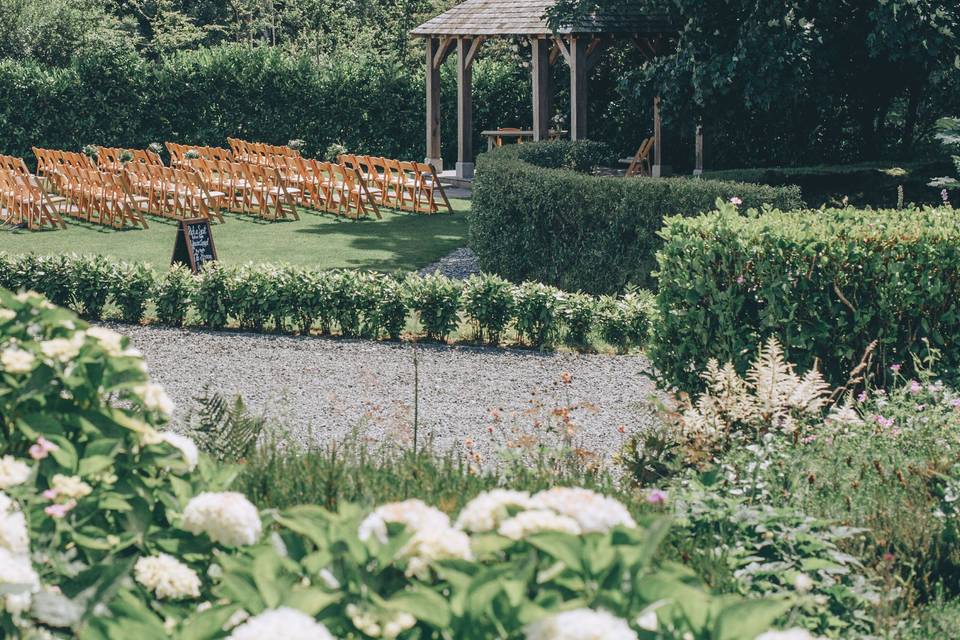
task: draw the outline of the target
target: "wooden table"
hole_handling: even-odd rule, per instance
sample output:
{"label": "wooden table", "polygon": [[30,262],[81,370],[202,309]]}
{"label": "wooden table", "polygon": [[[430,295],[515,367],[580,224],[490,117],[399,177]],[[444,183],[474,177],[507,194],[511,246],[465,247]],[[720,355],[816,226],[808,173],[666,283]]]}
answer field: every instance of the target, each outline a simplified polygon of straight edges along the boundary
{"label": "wooden table", "polygon": [[[487,138],[488,144],[488,150],[493,150],[497,145],[497,139],[513,139],[518,142],[534,139],[534,130],[487,130],[480,133]],[[567,135],[569,131],[555,131],[551,130],[548,135],[550,139],[557,139]]]}

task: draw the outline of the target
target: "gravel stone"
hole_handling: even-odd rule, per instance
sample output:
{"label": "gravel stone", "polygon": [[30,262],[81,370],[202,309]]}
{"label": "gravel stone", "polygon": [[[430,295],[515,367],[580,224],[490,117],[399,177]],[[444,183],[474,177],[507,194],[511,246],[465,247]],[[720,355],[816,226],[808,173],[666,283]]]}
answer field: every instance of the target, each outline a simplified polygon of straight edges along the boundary
{"label": "gravel stone", "polygon": [[657,423],[652,403],[657,393],[649,376],[649,362],[641,356],[611,356],[337,339],[110,325],[115,330],[129,336],[133,345],[144,353],[153,380],[163,385],[177,406],[174,420],[182,423],[205,386],[230,397],[240,394],[252,412],[268,417],[282,436],[282,442],[294,445],[338,442],[357,435],[375,443],[412,443],[414,392],[414,353],[419,360],[419,439],[442,451],[464,448],[485,465],[495,461],[507,443],[531,437],[553,444],[565,429],[554,411],[569,406],[574,444],[605,459],[617,451],[628,435]]}
{"label": "gravel stone", "polygon": [[438,261],[419,270],[419,275],[430,275],[439,270],[442,275],[455,279],[466,279],[470,276],[481,272],[477,255],[469,248],[464,247],[455,250]]}

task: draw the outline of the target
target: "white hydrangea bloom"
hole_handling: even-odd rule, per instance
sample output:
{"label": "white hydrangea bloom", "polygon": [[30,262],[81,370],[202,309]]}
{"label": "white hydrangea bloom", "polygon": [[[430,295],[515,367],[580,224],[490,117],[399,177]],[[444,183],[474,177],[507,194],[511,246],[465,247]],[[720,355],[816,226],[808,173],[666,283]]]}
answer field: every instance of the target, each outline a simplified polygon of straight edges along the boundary
{"label": "white hydrangea bloom", "polygon": [[19,485],[27,481],[30,475],[30,467],[24,462],[17,459],[10,455],[6,455],[0,458],[0,490]]}
{"label": "white hydrangea bloom", "polygon": [[199,451],[197,446],[191,438],[178,434],[170,432],[162,432],[160,435],[163,441],[179,450],[188,465],[189,470],[192,471],[196,468],[199,460]]}
{"label": "white hydrangea bloom", "polygon": [[388,538],[387,523],[399,523],[404,525],[408,531],[414,532],[426,529],[448,529],[450,525],[449,517],[439,510],[429,506],[419,499],[412,499],[406,501],[386,504],[379,507],[360,524],[358,531],[358,537],[365,542],[374,537],[382,544],[387,544]]}
{"label": "white hydrangea bloom", "polygon": [[184,510],[182,528],[194,534],[206,533],[213,541],[228,546],[254,545],[259,539],[262,532],[262,523],[256,507],[242,494],[234,492],[226,492],[220,493],[204,492],[191,499]]}
{"label": "white hydrangea bloom", "polygon": [[616,500],[582,488],[558,487],[535,494],[534,499],[539,504],[560,514],[565,515],[577,521],[583,533],[606,532],[618,526],[633,528],[636,524],[625,507]]}
{"label": "white hydrangea bloom", "polygon": [[158,599],[166,599],[199,598],[201,582],[196,572],[172,556],[160,552],[159,556],[139,557],[134,567],[134,576],[137,581],[155,594]]}
{"label": "white hydrangea bloom", "polygon": [[112,356],[119,356],[123,354],[122,341],[122,336],[112,330],[101,327],[91,327],[86,330],[86,335],[96,339],[108,354]]}
{"label": "white hydrangea bloom", "polygon": [[306,614],[297,610],[285,607],[267,610],[234,629],[227,640],[263,640],[267,638],[283,638],[283,640],[337,640],[326,627]]}
{"label": "white hydrangea bloom", "polygon": [[0,363],[4,371],[13,374],[26,374],[32,371],[36,360],[35,356],[30,352],[14,347],[9,347],[0,354]]}
{"label": "white hydrangea bloom", "polygon": [[0,308],[0,322],[4,322],[7,321],[12,320],[16,317],[16,313],[12,310],[5,308]]}
{"label": "white hydrangea bloom", "polygon": [[582,531],[577,521],[570,517],[558,514],[549,510],[531,510],[519,513],[515,516],[504,521],[497,530],[500,535],[514,540],[521,540],[532,534],[545,531],[557,531],[579,536]]}
{"label": "white hydrangea bloom", "polygon": [[147,409],[152,411],[156,411],[166,416],[171,416],[175,408],[174,404],[165,391],[162,386],[154,383],[148,383],[134,388],[134,392],[138,395]]}
{"label": "white hydrangea bloom", "polygon": [[430,573],[429,568],[434,561],[451,559],[474,560],[469,537],[464,532],[448,527],[434,527],[418,530],[399,553],[400,557],[407,560],[407,568],[405,572],[408,577],[415,576],[424,580],[429,579]]}
{"label": "white hydrangea bloom", "polygon": [[29,538],[24,514],[13,500],[4,493],[0,491],[0,549],[4,549],[14,554],[26,556],[29,552]]}
{"label": "white hydrangea bloom", "polygon": [[578,609],[557,614],[527,626],[525,630],[526,640],[637,640],[638,636],[629,626],[627,622],[606,612],[587,609]]}
{"label": "white hydrangea bloom", "polygon": [[757,636],[755,640],[815,640],[814,636],[810,634],[807,630],[800,628],[795,628],[782,631],[771,630]]}
{"label": "white hydrangea bloom", "polygon": [[81,479],[79,476],[66,476],[62,474],[55,474],[51,483],[52,490],[59,496],[75,499],[79,499],[88,495],[92,492],[92,487]]}
{"label": "white hydrangea bloom", "polygon": [[69,362],[77,356],[84,341],[85,335],[82,331],[74,334],[71,339],[57,338],[41,342],[40,346],[42,354],[51,359],[63,363]]}
{"label": "white hydrangea bloom", "polygon": [[484,533],[496,530],[504,520],[510,516],[509,509],[512,507],[519,511],[534,509],[536,506],[529,493],[525,492],[496,489],[480,494],[469,502],[461,511],[456,521],[455,528],[474,533]]}
{"label": "white hydrangea bloom", "polygon": [[0,599],[3,603],[6,610],[12,614],[19,614],[29,609],[31,601],[31,595],[39,590],[39,577],[33,568],[27,555],[23,554],[15,554],[4,548],[0,548],[0,586],[4,587]]}

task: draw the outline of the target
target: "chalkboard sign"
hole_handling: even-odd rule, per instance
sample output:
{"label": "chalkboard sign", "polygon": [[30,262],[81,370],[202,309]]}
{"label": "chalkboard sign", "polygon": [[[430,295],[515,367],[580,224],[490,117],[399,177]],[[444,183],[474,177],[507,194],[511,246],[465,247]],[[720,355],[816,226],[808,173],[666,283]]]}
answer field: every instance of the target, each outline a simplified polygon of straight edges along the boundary
{"label": "chalkboard sign", "polygon": [[171,264],[182,264],[190,267],[193,273],[198,273],[206,263],[217,260],[216,252],[209,220],[205,218],[180,220]]}

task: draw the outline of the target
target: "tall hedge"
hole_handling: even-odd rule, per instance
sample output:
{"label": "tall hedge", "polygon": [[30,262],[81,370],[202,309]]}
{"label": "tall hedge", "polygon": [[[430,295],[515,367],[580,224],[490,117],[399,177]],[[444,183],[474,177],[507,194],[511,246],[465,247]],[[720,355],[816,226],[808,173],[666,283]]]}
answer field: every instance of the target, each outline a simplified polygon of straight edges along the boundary
{"label": "tall hedge", "polygon": [[592,142],[587,154],[577,153],[575,143],[566,143],[568,150],[557,143],[540,143],[548,149],[544,152],[534,150],[540,145],[513,145],[479,157],[474,187],[469,242],[479,257],[482,268],[514,281],[537,280],[571,291],[580,290],[596,294],[621,292],[627,284],[650,287],[656,252],[661,243],[657,233],[666,215],[694,215],[710,210],[720,199],[740,198],[746,207],[770,206],[789,209],[803,205],[796,187],[777,187],[682,178],[664,179],[599,177],[564,169],[536,166],[519,155],[554,166],[583,164],[576,158],[601,158]]}
{"label": "tall hedge", "polygon": [[666,381],[690,389],[700,385],[697,374],[710,358],[734,363],[742,373],[758,348],[770,335],[779,337],[790,360],[805,370],[816,362],[832,383],[844,383],[872,341],[879,341],[872,362],[872,374],[889,377],[892,365],[900,365],[903,375],[910,375],[913,354],[924,357],[939,349],[938,371],[957,372],[960,359],[960,215],[951,208],[909,211],[831,210],[773,212],[747,218],[728,208],[696,218],[669,217],[661,234],[664,244],[657,257],[659,267],[658,318],[650,357]]}
{"label": "tall hedge", "polygon": [[[108,49],[78,56],[65,68],[46,67],[29,61],[0,60],[0,152],[32,159],[31,146],[78,150],[85,144],[143,147],[156,140],[224,146],[228,135],[281,144],[295,138],[305,140],[307,155],[323,152],[332,142],[343,142],[350,151],[412,159],[423,158],[425,109],[422,68],[409,68],[389,58],[362,52],[319,58],[285,52],[279,48],[228,45],[183,53],[154,63],[128,51]],[[523,123],[529,116],[529,90],[524,70],[502,62],[481,59],[475,69],[475,144],[481,149],[480,129]],[[450,161],[455,157],[456,86],[453,71],[445,66],[442,75],[443,152]]]}

